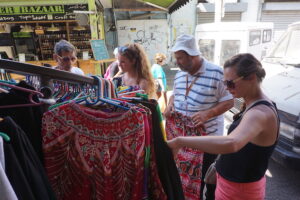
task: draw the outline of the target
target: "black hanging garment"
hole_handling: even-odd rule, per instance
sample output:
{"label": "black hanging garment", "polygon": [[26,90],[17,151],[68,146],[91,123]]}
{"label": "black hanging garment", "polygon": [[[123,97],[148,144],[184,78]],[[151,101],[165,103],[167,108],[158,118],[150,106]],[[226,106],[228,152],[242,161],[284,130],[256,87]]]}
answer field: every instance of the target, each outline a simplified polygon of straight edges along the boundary
{"label": "black hanging garment", "polygon": [[49,182],[43,167],[24,131],[9,117],[5,117],[3,121],[0,122],[0,131],[6,133],[10,138],[10,142],[4,143],[5,163],[5,167],[7,176],[18,198],[19,199],[30,200],[35,199],[52,200],[56,199]]}
{"label": "black hanging garment", "polygon": [[171,149],[168,146],[163,137],[163,134],[160,125],[160,113],[157,112],[158,104],[156,100],[144,101],[140,101],[134,100],[133,103],[140,103],[150,109],[152,113],[152,127],[153,133],[152,133],[155,158],[159,176],[165,192],[169,200],[184,200],[184,194],[182,188],[181,180],[177,168],[176,163],[175,163]]}
{"label": "black hanging garment", "polygon": [[[14,120],[16,124],[18,124],[21,128],[26,134],[28,138],[39,158],[43,163],[42,140],[41,134],[42,116],[43,112],[41,106],[33,106],[29,107],[5,108],[0,108],[0,117],[5,118],[3,117],[10,116]],[[29,93],[21,91],[15,89],[11,89],[9,93],[0,93],[0,106],[20,104],[26,104],[31,103],[29,100]],[[25,81],[21,81],[17,86],[25,88],[34,90],[34,88],[26,83]],[[38,102],[38,98],[34,94],[33,99],[34,101]]]}

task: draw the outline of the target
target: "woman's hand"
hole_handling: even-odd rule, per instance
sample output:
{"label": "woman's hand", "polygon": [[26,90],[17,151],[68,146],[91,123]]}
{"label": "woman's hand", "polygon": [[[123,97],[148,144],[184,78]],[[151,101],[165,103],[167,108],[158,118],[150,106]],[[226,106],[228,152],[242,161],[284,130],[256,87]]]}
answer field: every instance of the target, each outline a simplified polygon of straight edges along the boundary
{"label": "woman's hand", "polygon": [[178,152],[179,151],[181,147],[180,148],[179,141],[180,137],[178,137],[167,141],[167,143],[169,147],[172,151],[174,157],[176,157]]}

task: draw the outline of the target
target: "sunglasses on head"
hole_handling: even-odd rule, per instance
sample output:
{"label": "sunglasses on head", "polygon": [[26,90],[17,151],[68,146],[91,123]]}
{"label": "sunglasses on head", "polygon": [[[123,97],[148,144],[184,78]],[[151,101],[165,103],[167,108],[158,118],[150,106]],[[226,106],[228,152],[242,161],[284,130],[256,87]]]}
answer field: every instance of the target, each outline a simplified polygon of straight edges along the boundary
{"label": "sunglasses on head", "polygon": [[58,55],[57,55],[62,61],[66,62],[70,61],[74,62],[77,58],[74,56],[69,56],[71,57],[67,56],[62,57]]}
{"label": "sunglasses on head", "polygon": [[223,83],[226,87],[230,89],[234,89],[235,87],[235,83],[244,78],[244,76],[240,76],[242,77],[239,77],[233,80],[224,80]]}
{"label": "sunglasses on head", "polygon": [[138,57],[138,53],[133,49],[126,46],[122,46],[118,48],[120,50],[118,50],[120,54],[130,59],[130,60]]}
{"label": "sunglasses on head", "polygon": [[127,50],[128,50],[130,49],[126,46],[122,46],[118,48],[118,51],[122,53],[123,53]]}

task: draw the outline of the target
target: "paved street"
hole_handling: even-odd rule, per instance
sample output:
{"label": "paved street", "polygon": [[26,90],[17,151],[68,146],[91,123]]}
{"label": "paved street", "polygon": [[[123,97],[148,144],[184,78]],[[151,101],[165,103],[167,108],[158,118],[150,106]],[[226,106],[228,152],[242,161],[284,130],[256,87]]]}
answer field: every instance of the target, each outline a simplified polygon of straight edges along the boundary
{"label": "paved street", "polygon": [[296,171],[288,169],[279,165],[275,162],[272,160],[270,160],[269,166],[268,170],[266,174],[267,179],[266,198],[266,200],[300,200],[300,171]]}

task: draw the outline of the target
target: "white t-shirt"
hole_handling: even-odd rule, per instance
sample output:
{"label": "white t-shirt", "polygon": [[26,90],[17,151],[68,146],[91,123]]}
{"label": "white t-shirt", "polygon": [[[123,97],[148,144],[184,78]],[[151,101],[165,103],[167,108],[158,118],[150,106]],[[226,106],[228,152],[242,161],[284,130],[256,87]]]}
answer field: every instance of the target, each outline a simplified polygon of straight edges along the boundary
{"label": "white t-shirt", "polygon": [[76,67],[72,67],[70,71],[73,73],[80,75],[84,75],[84,73],[80,68]]}
{"label": "white t-shirt", "polygon": [[[84,75],[84,73],[80,68],[76,67],[71,67],[71,68],[70,72],[73,73],[80,75]],[[57,69],[57,65],[56,67],[53,67],[53,69]]]}

